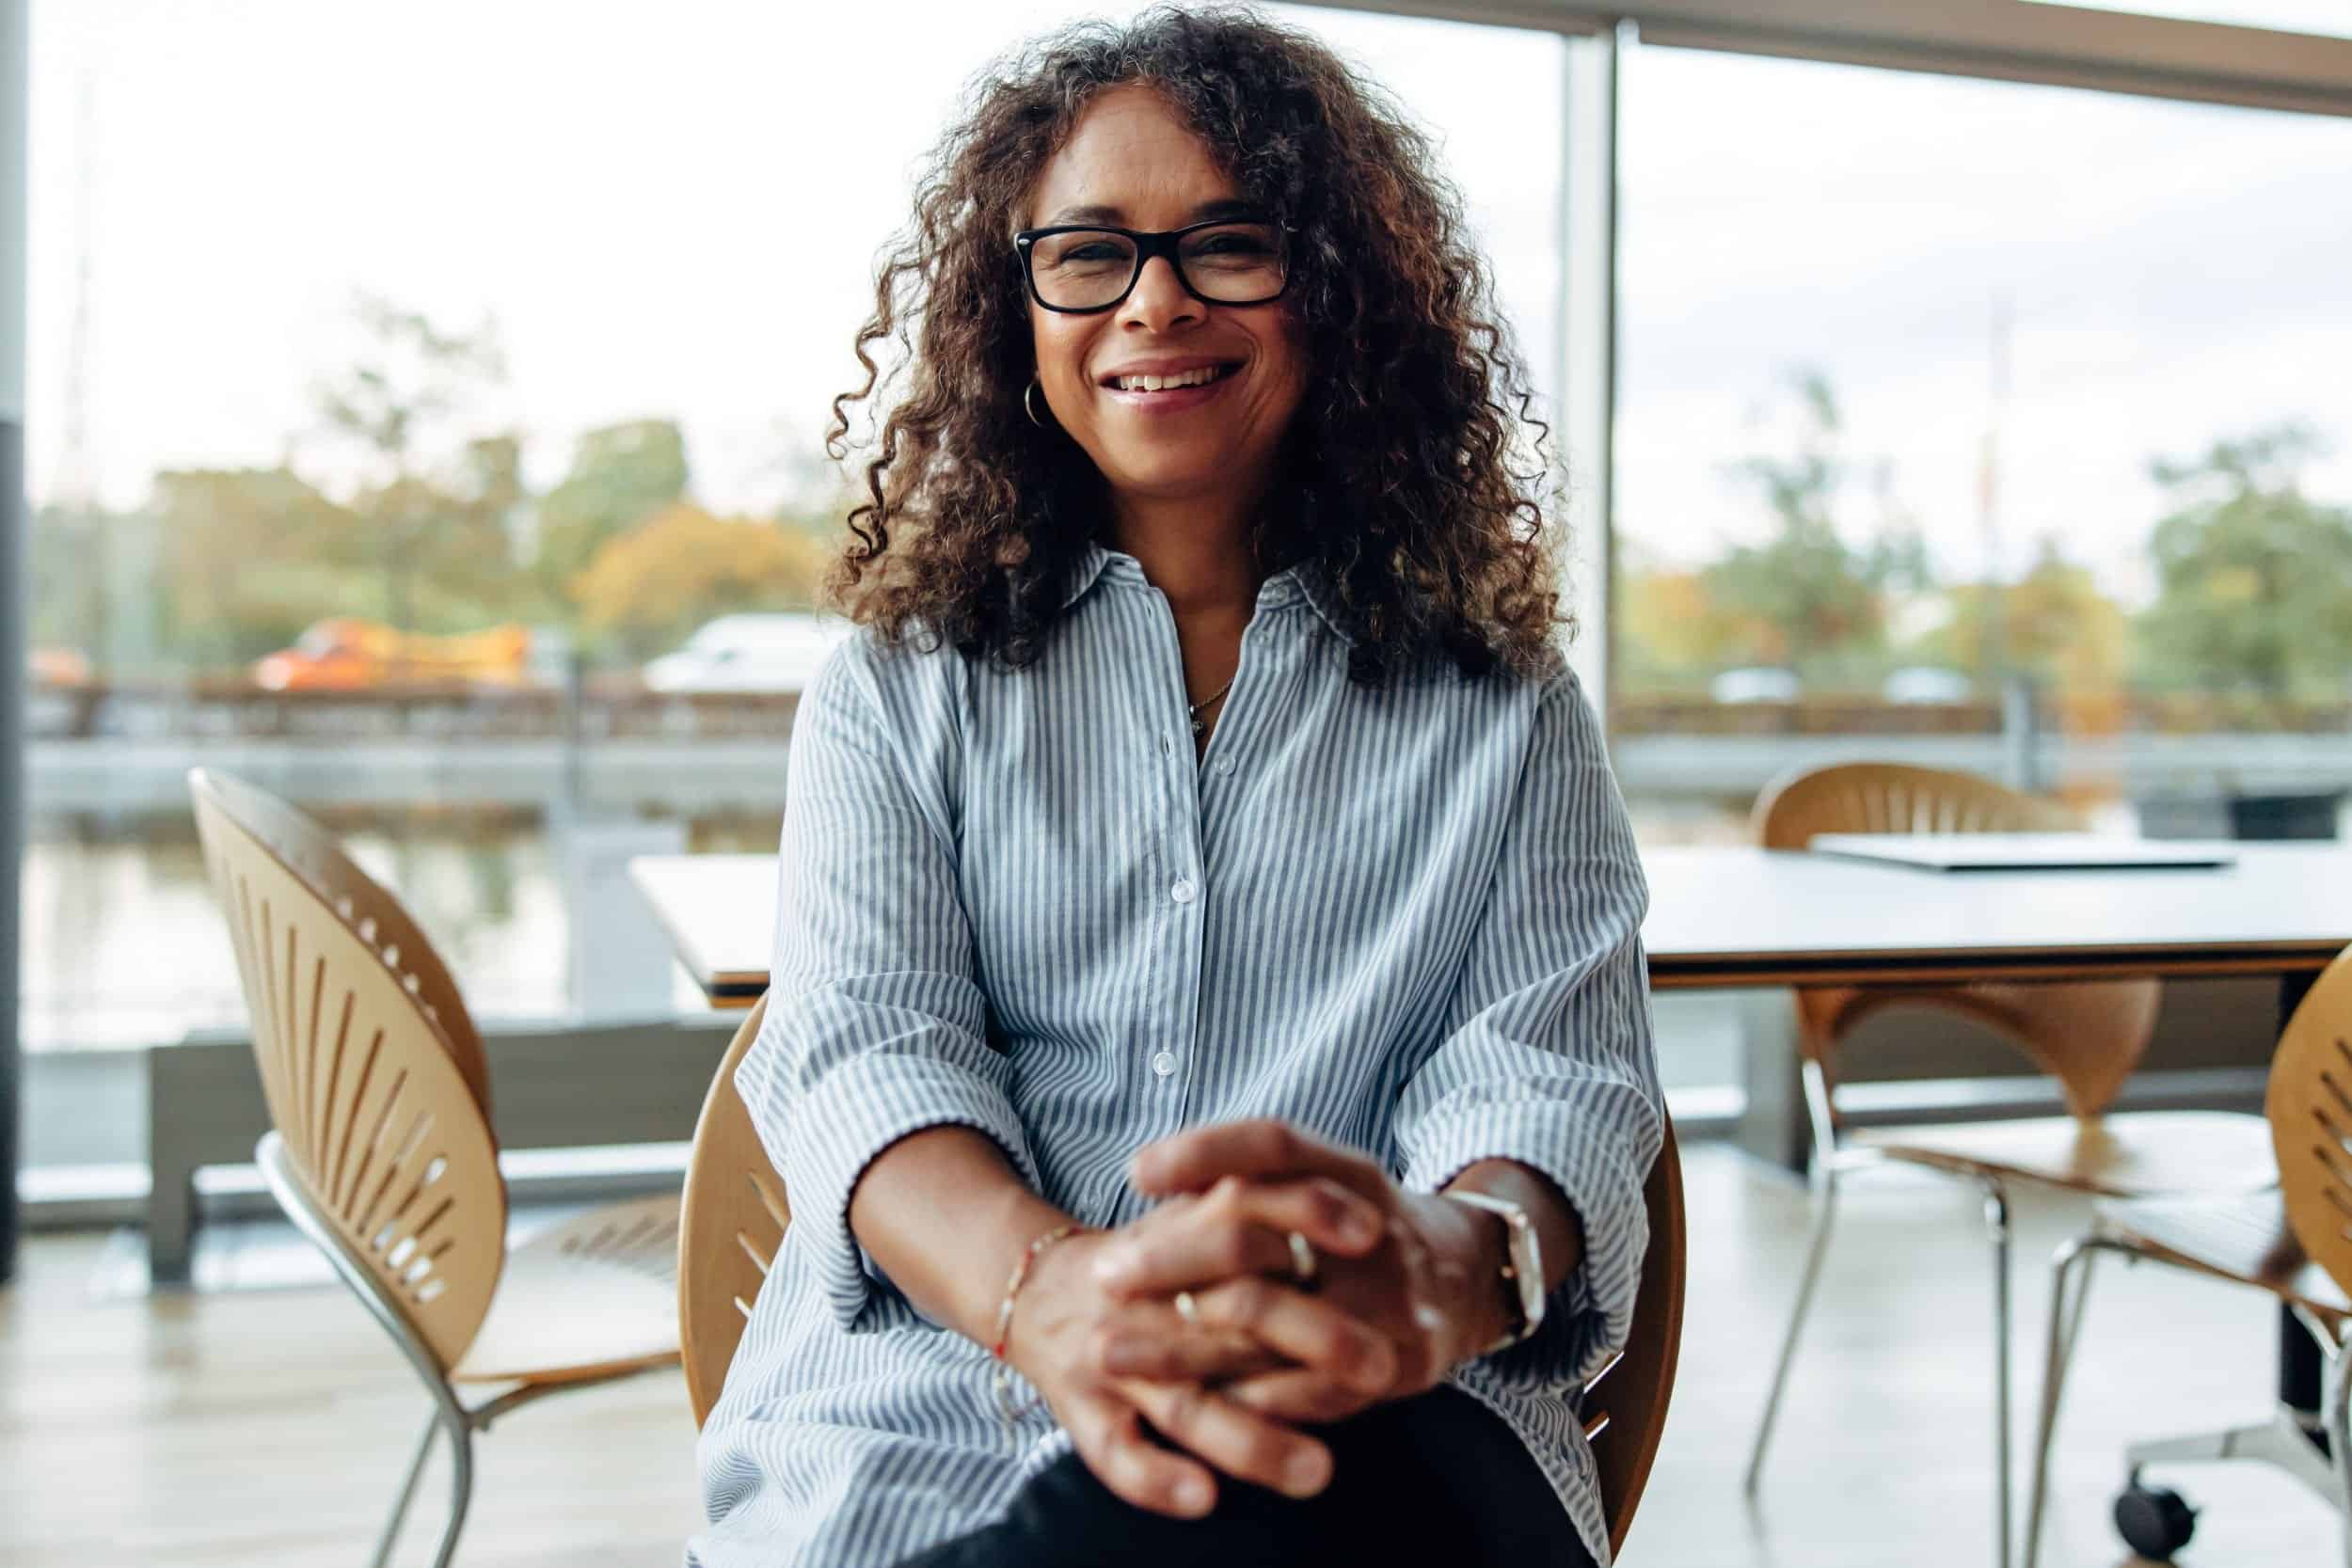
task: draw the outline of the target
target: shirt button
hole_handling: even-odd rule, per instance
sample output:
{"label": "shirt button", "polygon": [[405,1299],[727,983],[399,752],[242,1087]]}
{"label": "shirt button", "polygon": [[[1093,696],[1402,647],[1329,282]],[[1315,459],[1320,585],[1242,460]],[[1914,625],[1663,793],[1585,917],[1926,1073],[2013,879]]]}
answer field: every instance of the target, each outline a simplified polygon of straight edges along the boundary
{"label": "shirt button", "polygon": [[1180,904],[1189,904],[1196,895],[1196,885],[1188,879],[1179,879],[1171,887],[1170,895],[1174,901]]}
{"label": "shirt button", "polygon": [[1234,764],[1232,757],[1222,757],[1216,762],[1215,770],[1220,774],[1229,775],[1234,771]]}
{"label": "shirt button", "polygon": [[1152,1069],[1158,1075],[1164,1077],[1169,1076],[1175,1069],[1175,1058],[1171,1053],[1164,1050],[1154,1054],[1152,1061]]}

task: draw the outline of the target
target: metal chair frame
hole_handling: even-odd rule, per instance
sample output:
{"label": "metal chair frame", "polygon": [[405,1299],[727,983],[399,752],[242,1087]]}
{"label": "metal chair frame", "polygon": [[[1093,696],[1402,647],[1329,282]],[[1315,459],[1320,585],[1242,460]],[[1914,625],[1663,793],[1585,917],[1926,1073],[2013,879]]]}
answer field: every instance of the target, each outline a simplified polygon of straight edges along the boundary
{"label": "metal chair frame", "polygon": [[[1800,1282],[1742,1478],[1743,1493],[1753,1503],[1800,1341],[1816,1298],[1844,1179],[1890,1166],[1933,1171],[1979,1189],[1994,1275],[1994,1507],[1996,1568],[2011,1562],[2012,1511],[2011,1231],[2008,1182],[1995,1172],[1954,1170],[1871,1147],[1841,1144],[1826,1054],[1839,1035],[1867,1013],[1903,1001],[1903,996],[1864,997],[1842,1012],[1827,992],[1799,989],[1794,997],[1804,1044],[1800,1069],[1812,1150],[1807,1174],[1813,1213]],[[1929,832],[2069,831],[2082,826],[2068,807],[1966,775],[1890,764],[1859,763],[1796,771],[1762,793],[1753,813],[1756,840],[1769,847],[1799,847],[1817,830]],[[2153,983],[2144,992],[2145,1018],[2126,1031],[2120,1060],[2106,1060],[2021,1035],[1995,1013],[1981,1019],[2058,1081],[2076,1117],[2095,1117],[2144,1050],[2153,1015]],[[1973,1012],[1989,1005],[1942,988],[1928,988],[1917,1000]]]}
{"label": "metal chair frame", "polygon": [[435,1403],[371,1560],[372,1568],[384,1568],[397,1541],[437,1433],[448,1435],[453,1467],[452,1509],[434,1560],[436,1568],[448,1568],[469,1509],[473,1468],[472,1436],[509,1412],[546,1395],[667,1370],[657,1366],[569,1382],[523,1385],[474,1406],[466,1405],[440,1370],[431,1351],[372,1271],[358,1259],[318,1208],[291,1165],[290,1155],[274,1129],[257,1143],[256,1161],[267,1187],[290,1221],[313,1243],[416,1371]]}
{"label": "metal chair frame", "polygon": [[[2323,1409],[2316,1426],[2290,1405],[2279,1402],[2269,1419],[2249,1425],[2136,1443],[2126,1448],[2126,1483],[2137,1483],[2141,1467],[2154,1464],[2245,1459],[2270,1464],[2295,1477],[2337,1509],[2344,1519],[2342,1556],[2352,1566],[2352,1350],[2327,1323],[2301,1307],[2290,1309],[2320,1351],[2326,1370]],[[2115,1254],[2133,1263],[2164,1260],[2094,1224],[2092,1231],[2061,1244],[2054,1256],[2052,1307],[2026,1528],[2024,1568],[2038,1568],[2049,1482],[2049,1460],[2066,1381],[2080,1334],[2091,1267],[2099,1253]]]}
{"label": "metal chair frame", "polygon": [[1983,1219],[1993,1259],[1997,1560],[2007,1568],[2011,1518],[2010,1486],[2012,1384],[2009,1348],[2012,1321],[2010,1209],[2006,1184],[1993,1177],[1966,1177],[1914,1163],[1896,1161],[1869,1146],[1839,1146],[1825,1068],[1810,1055],[1800,1066],[1814,1154],[1807,1170],[1812,1216],[1798,1292],[1780,1347],[1768,1396],[1742,1477],[1743,1493],[1753,1501],[1759,1490],[1761,1471],[1800,1341],[1813,1306],[1835,1222],[1841,1178],[1894,1167],[1932,1172],[1979,1188],[1983,1196]]}
{"label": "metal chair frame", "polygon": [[2053,1260],[2053,1291],[2026,1535],[2025,1568],[2037,1568],[2049,1486],[2049,1459],[2068,1373],[2080,1338],[2090,1272],[2100,1253],[2158,1263],[2277,1294],[2319,1352],[2322,1364],[2320,1407],[2316,1418],[2280,1400],[2265,1421],[2218,1431],[2136,1443],[2126,1449],[2127,1484],[2137,1485],[2141,1467],[2152,1464],[2241,1458],[2269,1462],[2304,1482],[2340,1513],[2342,1560],[2352,1568],[2352,1315],[2317,1312],[2298,1269],[2324,1276],[2341,1295],[2352,1277],[2352,1080],[2341,1075],[2352,1066],[2352,954],[2347,949],[2319,976],[2285,1025],[2271,1068],[2265,1109],[2279,1164],[2281,1236],[2269,1241],[2258,1270],[2219,1258],[2201,1265],[2196,1252],[2136,1233],[2130,1210],[2096,1210],[2090,1229],[2058,1247]]}

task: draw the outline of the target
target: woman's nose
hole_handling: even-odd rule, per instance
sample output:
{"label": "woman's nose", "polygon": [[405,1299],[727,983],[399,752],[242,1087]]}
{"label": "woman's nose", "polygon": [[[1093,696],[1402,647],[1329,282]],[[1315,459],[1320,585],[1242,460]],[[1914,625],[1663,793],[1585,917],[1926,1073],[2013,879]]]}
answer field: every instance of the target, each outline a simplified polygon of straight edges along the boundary
{"label": "woman's nose", "polygon": [[1163,255],[1147,260],[1121,309],[1120,321],[1162,332],[1180,323],[1200,319],[1200,305],[1184,288],[1173,261]]}

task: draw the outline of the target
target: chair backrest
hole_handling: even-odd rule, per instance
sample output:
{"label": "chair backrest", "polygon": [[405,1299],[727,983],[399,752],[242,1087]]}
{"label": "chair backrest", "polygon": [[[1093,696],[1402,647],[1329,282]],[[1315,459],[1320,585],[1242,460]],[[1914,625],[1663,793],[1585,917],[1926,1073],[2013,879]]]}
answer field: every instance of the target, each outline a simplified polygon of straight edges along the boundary
{"label": "chair backrest", "polygon": [[2290,1227],[2306,1254],[2323,1268],[2339,1289],[2352,1296],[2352,949],[2347,949],[2322,973],[2290,1019],[2272,1061],[2265,1102]]}
{"label": "chair backrest", "polygon": [[1661,1437],[1678,1365],[1686,1281],[1686,1241],[1684,1198],[1677,1142],[1669,1119],[1659,1154],[1644,1187],[1649,1231],[1629,1343],[1588,1387],[1582,1412],[1593,1447],[1613,1557],[1620,1554],[1651,1470]]}
{"label": "chair backrest", "polygon": [[230,927],[267,1107],[296,1181],[446,1371],[457,1364],[481,1325],[503,1264],[506,1197],[485,1100],[466,1069],[468,1054],[444,1030],[463,1010],[426,998],[448,975],[406,915],[298,812],[252,786],[199,769],[189,778],[208,874]]}
{"label": "chair backrest", "polygon": [[1760,794],[1751,818],[1756,841],[1769,849],[1803,849],[1815,833],[2045,832],[2080,831],[2085,823],[2069,807],[1969,774],[1902,765],[1861,762],[1802,770],[1782,778]]}
{"label": "chair backrest", "polygon": [[684,1189],[679,1235],[678,1302],[680,1336],[689,1397],[698,1427],[715,1404],[760,1288],[790,1223],[783,1179],[774,1169],[735,1085],[736,1070],[759,1033],[768,1000],[763,995],[740,1026],[711,1083],[697,1125]]}
{"label": "chair backrest", "polygon": [[381,953],[385,964],[400,973],[402,981],[443,1038],[486,1118],[492,1114],[488,1070],[481,1038],[454,980],[436,950],[399,901],[349,858],[339,842],[311,818],[279,798],[232,775],[200,768],[190,771],[191,789],[200,800],[209,798],[312,888],[361,939]]}
{"label": "chair backrest", "polygon": [[[2161,1000],[2160,981],[2137,979],[2042,985],[1977,985],[1900,990],[1808,987],[1796,991],[1800,1047],[1807,1056],[1834,1070],[1836,1046],[1867,1015],[1892,1006],[1929,1005],[1962,1013],[1994,1030],[2057,1080],[2073,1113],[2085,1117],[2102,1113],[2136,1069],[2153,1037]],[[1827,832],[2056,832],[2083,831],[2085,823],[2072,808],[1968,774],[1894,764],[1852,763],[1798,771],[1780,780],[1759,796],[1751,823],[1763,848],[1803,849],[1816,833]]]}

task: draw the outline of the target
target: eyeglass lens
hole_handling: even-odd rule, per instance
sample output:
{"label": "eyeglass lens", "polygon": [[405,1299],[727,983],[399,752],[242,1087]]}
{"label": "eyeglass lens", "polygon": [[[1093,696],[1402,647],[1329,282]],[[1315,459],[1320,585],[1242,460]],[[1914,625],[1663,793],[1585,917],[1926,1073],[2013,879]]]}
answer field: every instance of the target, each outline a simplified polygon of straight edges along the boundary
{"label": "eyeglass lens", "polygon": [[[1199,295],[1218,303],[1244,304],[1262,302],[1281,293],[1287,264],[1279,229],[1269,224],[1235,223],[1194,230],[1178,241],[1178,264],[1187,285]],[[1075,230],[1041,237],[1030,249],[1031,277],[1041,299],[1049,306],[1069,309],[1099,308],[1120,298],[1137,275],[1136,244],[1126,235],[1111,230]]]}

